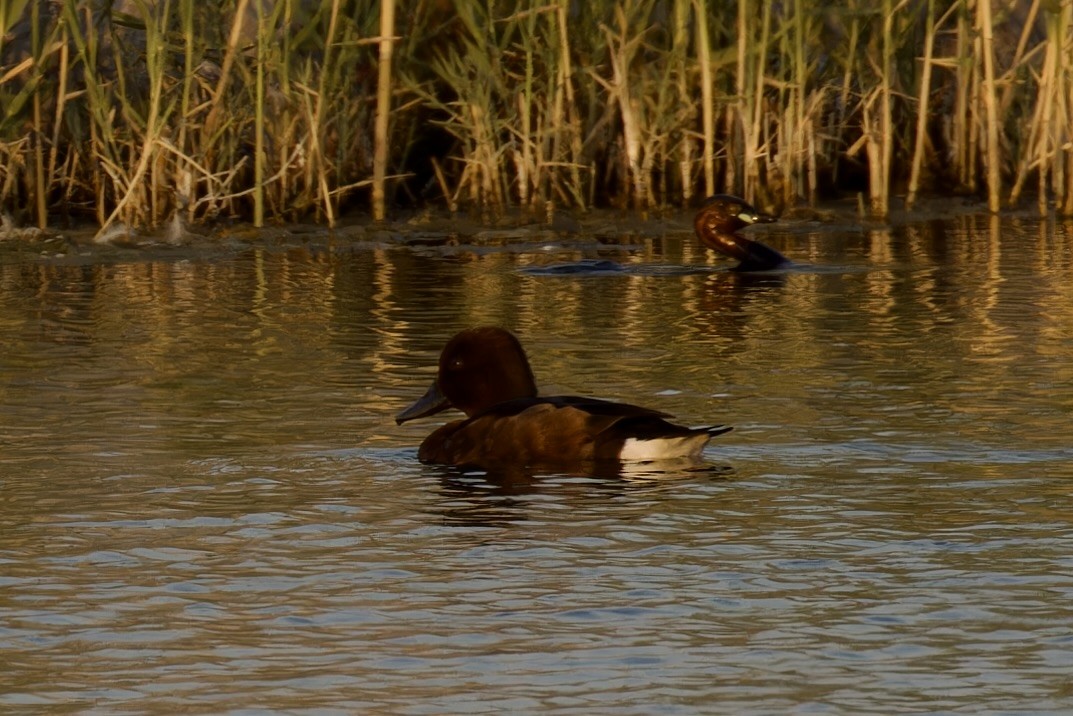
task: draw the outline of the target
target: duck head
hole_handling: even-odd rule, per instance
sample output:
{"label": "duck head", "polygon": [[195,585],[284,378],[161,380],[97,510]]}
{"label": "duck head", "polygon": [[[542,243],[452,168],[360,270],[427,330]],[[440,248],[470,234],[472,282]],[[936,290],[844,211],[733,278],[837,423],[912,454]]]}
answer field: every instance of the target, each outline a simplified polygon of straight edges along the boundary
{"label": "duck head", "polygon": [[535,397],[537,392],[534,376],[523,348],[515,336],[507,330],[497,327],[480,327],[461,331],[448,342],[440,355],[437,377],[424,395],[396,416],[397,424],[434,414],[453,406],[470,417],[502,402],[518,398]]}
{"label": "duck head", "polygon": [[695,218],[695,229],[698,236],[704,241],[707,235],[733,233],[749,225],[759,223],[771,223],[776,221],[775,217],[761,212],[740,198],[732,195],[721,194],[709,197]]}

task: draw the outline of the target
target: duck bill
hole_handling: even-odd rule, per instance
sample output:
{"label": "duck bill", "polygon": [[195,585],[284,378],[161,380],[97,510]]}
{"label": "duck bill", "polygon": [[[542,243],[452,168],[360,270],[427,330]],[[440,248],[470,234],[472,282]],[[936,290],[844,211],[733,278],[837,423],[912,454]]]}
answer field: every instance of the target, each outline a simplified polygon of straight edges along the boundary
{"label": "duck bill", "polygon": [[746,206],[736,215],[739,219],[747,224],[762,223],[772,223],[776,221],[776,217],[762,213],[751,207]]}
{"label": "duck bill", "polygon": [[450,401],[442,394],[437,381],[434,381],[424,395],[408,407],[395,416],[396,423],[400,425],[407,421],[432,415],[451,407]]}

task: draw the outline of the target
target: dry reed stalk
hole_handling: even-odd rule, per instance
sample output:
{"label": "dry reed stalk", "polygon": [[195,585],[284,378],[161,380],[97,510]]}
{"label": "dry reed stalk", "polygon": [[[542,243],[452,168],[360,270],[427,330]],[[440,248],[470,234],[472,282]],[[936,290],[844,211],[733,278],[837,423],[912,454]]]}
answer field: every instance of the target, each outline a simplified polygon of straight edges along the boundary
{"label": "dry reed stalk", "polygon": [[47,176],[51,179],[57,176],[58,163],[61,143],[60,134],[63,123],[64,112],[68,98],[67,91],[70,57],[70,45],[64,36],[65,30],[61,30],[61,36],[59,40],[59,65],[57,69],[58,83],[56,94],[56,104],[52,121],[53,125],[51,138]]}
{"label": "dry reed stalk", "polygon": [[893,29],[895,15],[909,0],[901,0],[897,7],[893,7],[890,0],[884,0],[881,50],[882,54],[882,69],[880,77],[880,105],[879,130],[881,134],[881,149],[879,175],[879,186],[871,192],[871,209],[874,215],[884,217],[889,213],[891,167],[893,152],[893,130],[891,78],[894,72],[893,61],[894,48]]}
{"label": "dry reed stalk", "polygon": [[201,134],[202,142],[201,152],[207,155],[219,137],[220,114],[227,105],[224,103],[225,92],[231,80],[232,70],[237,55],[241,49],[240,44],[245,15],[250,0],[238,0],[227,42],[216,85],[212,92],[211,100],[207,103],[209,107],[209,111],[204,121],[204,126]]}
{"label": "dry reed stalk", "polygon": [[786,166],[786,174],[783,185],[783,205],[793,205],[799,197],[808,197],[809,203],[814,203],[815,196],[812,192],[802,191],[801,185],[806,176],[806,159],[809,141],[806,119],[807,87],[810,65],[806,58],[805,39],[811,30],[803,5],[803,0],[793,0],[793,20],[791,24],[791,62],[793,70],[789,94],[793,123],[791,140],[787,147]]}
{"label": "dry reed stalk", "polygon": [[802,148],[806,157],[804,170],[807,174],[808,200],[810,206],[817,201],[819,193],[819,172],[818,159],[820,155],[822,142],[818,128],[822,126],[824,111],[827,105],[828,88],[820,87],[810,92],[806,103],[804,133],[806,138]]}
{"label": "dry reed stalk", "polygon": [[745,193],[739,184],[745,180],[737,178],[743,174],[745,147],[746,126],[751,113],[746,98],[746,87],[750,86],[747,59],[748,36],[747,3],[738,3],[737,7],[735,69],[734,76],[734,101],[727,106],[728,119],[726,171],[724,186],[729,193]]}
{"label": "dry reed stalk", "polygon": [[915,137],[908,188],[905,202],[907,210],[912,209],[918,193],[924,156],[928,142],[927,133],[927,125],[931,84],[931,74],[936,25],[934,14],[935,10],[934,0],[927,0],[925,23],[924,56],[923,54],[918,96]]}
{"label": "dry reed stalk", "polygon": [[862,124],[862,138],[846,152],[851,155],[856,152],[858,146],[863,145],[867,156],[869,181],[868,192],[868,213],[877,217],[885,217],[889,210],[889,188],[892,141],[891,132],[891,91],[890,80],[892,71],[891,58],[892,18],[891,0],[883,0],[879,57],[878,62],[874,57],[868,56],[874,75],[879,79],[879,84],[866,93],[861,102]]}
{"label": "dry reed stalk", "polygon": [[[1054,19],[1055,29],[1052,35],[1052,41],[1058,45],[1058,54],[1062,59],[1061,63],[1062,71],[1061,78],[1062,92],[1058,95],[1062,110],[1056,128],[1060,140],[1061,152],[1065,157],[1065,165],[1062,172],[1063,182],[1056,187],[1059,198],[1059,212],[1065,216],[1073,216],[1073,95],[1073,38],[1073,4],[1065,2],[1060,7]],[[1061,167],[1061,160],[1056,163]]]}
{"label": "dry reed stalk", "polygon": [[[770,138],[768,125],[765,121],[768,111],[765,95],[765,87],[767,83],[767,68],[765,59],[769,50],[772,31],[772,3],[765,3],[762,15],[759,40],[753,50],[754,70],[750,73],[755,83],[751,102],[752,116],[750,120],[750,130],[747,134],[746,151],[743,158],[746,168],[746,179],[753,181],[745,183],[746,201],[755,201],[759,198],[762,179],[759,169],[761,159],[765,165],[770,164],[773,143]],[[764,200],[769,200],[765,195]]]}
{"label": "dry reed stalk", "polygon": [[443,195],[447,202],[449,211],[453,213],[458,211],[457,195],[451,192],[439,161],[433,155],[431,162],[437,182]]}
{"label": "dry reed stalk", "polygon": [[[851,100],[854,93],[854,84],[859,73],[859,64],[858,51],[860,40],[861,24],[858,12],[854,13],[850,20],[849,36],[846,45],[846,59],[842,72],[838,98],[836,102],[837,111],[832,118],[832,124],[831,133],[837,137],[844,136],[850,108],[854,104]],[[836,161],[833,173],[836,182],[838,165]]]}
{"label": "dry reed stalk", "polygon": [[[180,29],[183,40],[183,73],[182,77],[176,142],[179,148],[184,150],[187,146],[192,96],[194,88],[194,0],[181,0],[179,5]],[[185,210],[187,222],[194,221],[194,196],[193,173],[183,161],[175,161],[173,165],[175,173],[174,181],[176,194],[177,210]]]}
{"label": "dry reed stalk", "polygon": [[562,116],[565,121],[561,126],[565,127],[568,134],[569,146],[569,153],[567,161],[570,173],[570,194],[575,200],[580,208],[584,208],[587,204],[581,178],[580,168],[582,159],[582,133],[575,95],[573,65],[570,51],[571,47],[567,23],[567,16],[569,0],[558,0],[555,10],[555,22],[557,30],[557,37],[560,50],[558,82],[562,85],[562,94],[565,103],[563,113],[556,113],[556,117]]}
{"label": "dry reed stalk", "polygon": [[766,140],[764,91],[766,82],[766,67],[764,59],[768,50],[771,34],[771,3],[763,3],[758,42],[753,43],[752,38],[756,37],[757,31],[751,27],[746,10],[747,3],[740,3],[739,8],[739,18],[743,26],[739,31],[739,41],[743,41],[748,50],[745,54],[745,76],[751,81],[751,85],[744,85],[742,91],[742,127],[743,143],[741,160],[742,164],[742,189],[746,201],[756,202],[761,185],[760,160],[769,161],[771,143]]}
{"label": "dry reed stalk", "polygon": [[[715,112],[714,83],[708,23],[707,0],[692,0],[693,17],[696,28],[697,61],[700,69],[702,133],[702,148],[704,183],[704,193],[707,197],[716,193],[715,168]],[[727,165],[731,167],[732,163],[728,158]],[[687,181],[688,177],[683,176],[683,182]]]}
{"label": "dry reed stalk", "polygon": [[6,143],[0,143],[0,185],[0,202],[13,195],[16,191],[18,180],[21,178],[19,168],[26,144],[30,141],[27,136],[19,140]]}
{"label": "dry reed stalk", "polygon": [[[886,198],[882,191],[885,180],[883,172],[883,141],[880,135],[880,120],[876,118],[874,106],[883,93],[882,87],[875,87],[861,102],[862,124],[862,138],[858,144],[863,144],[868,162],[869,186],[869,198],[868,213],[874,216],[884,217],[887,213]],[[851,147],[846,153],[851,155],[855,153],[855,148]]]}
{"label": "dry reed stalk", "polygon": [[254,147],[253,226],[258,227],[264,226],[264,209],[265,147],[265,67],[267,60],[265,12],[263,2],[257,0],[255,8],[257,19],[255,67],[254,110]]}
{"label": "dry reed stalk", "polygon": [[443,113],[445,118],[437,122],[456,138],[462,156],[458,158],[461,168],[455,191],[444,197],[450,203],[467,190],[471,203],[502,208],[506,197],[500,161],[506,147],[499,146],[500,137],[511,134],[517,112],[517,102],[504,100],[510,93],[504,86],[504,72],[501,62],[504,50],[494,43],[501,38],[497,35],[495,22],[476,4],[459,0],[455,5],[461,29],[452,39],[456,42],[449,50],[440,51],[432,58],[431,69],[437,80],[455,95],[454,100],[444,100],[439,92],[411,79],[407,82],[429,107]]}
{"label": "dry reed stalk", "polygon": [[643,170],[643,151],[641,105],[633,96],[631,89],[630,67],[633,57],[642,38],[641,34],[629,37],[630,30],[624,11],[620,5],[615,7],[617,33],[605,25],[601,28],[608,42],[612,77],[607,80],[594,75],[598,82],[608,90],[611,100],[617,103],[622,124],[622,135],[625,166],[630,186],[630,199],[635,206],[642,209],[646,208],[649,196],[648,179]]}
{"label": "dry reed stalk", "polygon": [[[133,171],[126,172],[124,165],[114,162],[106,163],[116,184],[124,187],[115,206],[98,231],[97,238],[103,236],[118,218],[128,216],[128,223],[142,222],[153,224],[154,220],[152,194],[146,195],[145,177],[152,167],[158,150],[157,145],[169,112],[162,105],[162,96],[164,91],[166,22],[169,15],[170,0],[164,0],[158,18],[153,18],[150,10],[144,2],[136,3],[143,14],[146,37],[146,66],[149,82],[149,102],[145,116],[143,136],[140,148],[131,143],[130,153],[137,156],[137,163]],[[131,114],[135,110],[125,101],[124,106]],[[147,203],[149,215],[146,222],[146,207]],[[124,214],[130,206],[129,214]]]}
{"label": "dry reed stalk", "polygon": [[996,90],[994,64],[993,31],[990,0],[978,0],[977,5],[977,29],[979,33],[981,49],[983,82],[981,89],[985,115],[985,151],[987,176],[988,206],[990,211],[997,212],[1001,207],[1000,201],[1001,183],[1001,159],[999,149],[999,134],[1000,130],[997,109],[998,100]]}
{"label": "dry reed stalk", "polygon": [[91,159],[95,157],[102,157],[107,161],[115,161],[120,151],[116,141],[112,118],[114,114],[111,110],[112,96],[106,89],[106,82],[97,74],[98,37],[95,31],[83,33],[78,13],[85,13],[85,28],[94,29],[94,23],[89,8],[79,8],[73,0],[65,0],[61,9],[65,32],[75,46],[77,63],[82,64],[85,79],[84,101],[88,116],[89,141],[71,148],[75,151],[85,151],[89,157],[86,162],[89,169],[88,184],[93,200],[98,223],[103,224],[107,218],[106,191],[103,178],[103,162]]}
{"label": "dry reed stalk", "polygon": [[[805,147],[807,159],[807,169],[809,193],[809,204],[813,205],[817,198],[819,190],[819,169],[817,159],[820,151],[817,136],[815,115],[810,110],[806,128],[807,143]],[[823,104],[823,93],[822,89],[814,93],[814,100],[813,105],[822,108]]]}
{"label": "dry reed stalk", "polygon": [[[910,205],[926,188],[922,174],[933,148],[927,127],[948,122],[952,169],[969,188],[976,182],[976,162],[986,162],[989,199],[1003,180],[1003,155],[1019,157],[1009,197],[1016,199],[1036,174],[1041,194],[1073,209],[1070,115],[1073,84],[1067,3],[1031,1],[1008,69],[998,42],[1002,19],[976,1],[927,2],[922,50],[916,48],[910,13],[925,6],[887,0],[879,13],[858,0],[823,10],[842,33],[836,49],[821,27],[820,8],[804,0],[716,8],[706,0],[505,0],[495,18],[478,4],[457,0],[455,25],[436,36],[444,58],[410,50],[437,19],[414,18],[413,31],[393,39],[387,101],[365,72],[390,34],[375,29],[387,6],[355,12],[340,0],[239,0],[226,23],[213,22],[220,8],[173,0],[170,20],[166,0],[135,0],[133,15],[95,15],[86,0],[27,5],[26,18],[38,13],[29,59],[0,66],[0,144],[4,151],[0,201],[40,223],[59,201],[94,205],[101,225],[114,221],[155,223],[177,206],[192,220],[229,210],[260,222],[313,209],[330,224],[336,222],[344,193],[367,185],[371,166],[373,205],[385,202],[388,163],[404,160],[429,111],[439,112],[456,142],[459,166],[435,163],[432,170],[452,210],[462,195],[489,207],[557,201],[586,207],[610,191],[638,206],[687,200],[696,191],[714,192],[720,185],[758,201],[814,199],[821,170],[835,170],[838,148],[855,140],[857,110],[864,114],[864,137],[853,147],[868,149],[873,212],[888,209],[892,171],[907,162]],[[894,120],[907,101],[898,94],[898,71],[919,53],[914,125],[904,132]],[[939,68],[950,68],[957,87],[953,112],[929,97]],[[1044,41],[1034,45],[1031,18],[1038,14],[1052,24]],[[958,39],[957,51],[936,58],[939,38],[953,29]],[[146,67],[131,61],[145,23]],[[17,0],[0,0],[0,20],[7,25]],[[221,48],[218,75],[209,60],[197,65],[212,48]],[[718,86],[729,86],[734,96],[719,106]],[[904,133],[908,153],[894,157]],[[387,124],[373,108],[386,107]],[[249,21],[257,17],[255,43]]]}
{"label": "dry reed stalk", "polygon": [[331,52],[335,45],[340,12],[340,0],[331,0],[328,31],[324,39],[323,68],[319,75],[319,80],[310,130],[314,140],[315,153],[310,157],[316,160],[310,162],[311,171],[315,172],[315,183],[319,192],[319,201],[329,227],[335,226],[336,220],[335,211],[328,180],[328,162],[324,147],[324,142],[326,138],[327,84],[330,74],[327,70],[332,67],[332,57]]}
{"label": "dry reed stalk", "polygon": [[1031,4],[1021,29],[1019,40],[1010,64],[1010,68],[1006,74],[1008,79],[1003,84],[1002,96],[999,105],[998,115],[1005,116],[1012,102],[1016,95],[1017,83],[1012,80],[1012,74],[1018,68],[1033,54],[1038,50],[1042,49],[1042,45],[1037,46],[1032,52],[1026,54],[1027,45],[1035,27],[1040,7],[1040,0],[1033,0]]}
{"label": "dry reed stalk", "polygon": [[[691,95],[690,88],[688,65],[689,22],[691,14],[692,0],[675,0],[674,5],[674,18],[672,26],[672,54],[674,61],[674,74],[677,96],[678,105],[690,106],[688,99]],[[693,142],[687,138],[679,143],[679,158],[677,162],[678,167],[682,201],[687,204],[692,196],[692,158]],[[712,110],[703,108],[705,101],[705,94],[702,86],[702,115]],[[694,113],[690,113],[685,126],[692,125]],[[700,17],[697,24],[706,26],[706,18]],[[702,51],[698,44],[697,52],[699,57]],[[664,196],[670,193],[665,189]]]}
{"label": "dry reed stalk", "polygon": [[498,159],[499,151],[496,147],[495,132],[491,117],[484,107],[474,103],[468,106],[474,134],[475,149],[471,156],[472,166],[477,176],[472,187],[479,192],[473,197],[482,198],[494,207],[502,207],[505,202],[501,189],[500,168]]}
{"label": "dry reed stalk", "polygon": [[[1010,204],[1016,204],[1031,171],[1036,170],[1039,182],[1038,202],[1041,215],[1046,209],[1051,163],[1056,151],[1055,131],[1056,100],[1060,99],[1058,89],[1061,85],[1061,42],[1048,41],[1045,47],[1042,65],[1039,70],[1036,88],[1038,99],[1033,108],[1033,113],[1028,125],[1029,131],[1009,196]],[[1048,13],[1047,33],[1049,40],[1054,40],[1055,28],[1053,22],[1059,15]]]}
{"label": "dry reed stalk", "polygon": [[529,88],[516,95],[517,112],[521,121],[521,128],[515,133],[515,139],[512,149],[513,161],[515,169],[516,183],[519,205],[528,207],[539,193],[539,186],[531,186],[539,181],[539,168],[535,166],[535,158],[538,152],[534,147],[532,139],[533,125],[532,109],[529,103],[531,96]]}
{"label": "dry reed stalk", "polygon": [[972,137],[974,125],[971,102],[976,83],[973,44],[967,18],[964,9],[964,2],[959,2],[956,27],[956,55],[952,60],[955,71],[955,100],[950,141],[953,148],[954,167],[959,183],[970,190],[974,190],[976,185],[975,166],[975,145]]}
{"label": "dry reed stalk", "polygon": [[[44,229],[47,225],[47,181],[45,175],[44,148],[41,140],[46,134],[44,130],[43,119],[42,97],[40,92],[34,92],[33,99],[34,157],[34,192],[37,224],[39,228]],[[39,59],[43,54],[40,21],[40,3],[33,2],[31,12],[31,50],[34,57]],[[38,60],[35,69],[40,77],[41,64]]]}
{"label": "dry reed stalk", "polygon": [[[541,195],[540,188],[542,182],[539,144],[537,140],[541,135],[540,106],[535,97],[534,58],[533,43],[527,39],[536,37],[535,26],[538,19],[537,12],[528,12],[519,21],[524,28],[523,37],[525,45],[524,79],[521,92],[517,96],[518,111],[521,121],[522,136],[518,139],[521,149],[519,159],[522,169],[519,175],[517,184],[520,204],[526,207],[533,206]],[[534,134],[534,123],[537,129]]]}
{"label": "dry reed stalk", "polygon": [[[515,82],[515,89],[504,83],[505,97],[494,102],[500,108],[496,121],[500,132],[507,135],[516,176],[514,184],[520,206],[536,209],[543,201],[545,212],[552,191],[561,191],[556,170],[570,162],[559,160],[563,145],[559,135],[568,130],[562,125],[565,106],[563,74],[559,65],[570,60],[556,44],[566,42],[566,38],[559,36],[557,20],[560,4],[540,5],[533,0],[518,3],[513,14],[495,22],[497,47],[501,48],[508,68],[516,67],[519,55],[522,59],[521,82]],[[507,69],[510,78],[517,77],[517,70]],[[541,31],[544,26],[545,15],[548,33]],[[511,112],[516,119],[511,122]]]}
{"label": "dry reed stalk", "polygon": [[382,221],[385,216],[385,180],[389,151],[389,121],[391,109],[392,81],[392,56],[395,39],[395,0],[382,0],[380,10],[380,34],[378,46],[379,56],[377,91],[377,105],[374,129],[374,172],[372,190],[372,212],[374,221]]}

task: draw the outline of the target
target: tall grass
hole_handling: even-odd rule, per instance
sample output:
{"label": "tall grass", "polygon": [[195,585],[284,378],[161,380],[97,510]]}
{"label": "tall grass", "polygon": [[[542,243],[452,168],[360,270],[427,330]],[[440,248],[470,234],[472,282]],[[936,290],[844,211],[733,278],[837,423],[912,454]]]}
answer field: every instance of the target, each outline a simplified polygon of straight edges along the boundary
{"label": "tall grass", "polygon": [[186,0],[49,1],[0,0],[0,210],[30,224],[89,219],[101,225],[158,226],[174,218],[202,221],[233,217],[255,222],[313,220],[332,225],[348,210],[369,208],[378,220],[398,206],[431,204],[502,211],[515,206],[543,215],[560,207],[621,206],[641,209],[688,204],[717,191],[735,192],[771,210],[856,193],[868,212],[883,216],[903,193],[909,206],[928,191],[979,193],[993,210],[1020,201],[1030,187],[1040,209],[1073,210],[1073,2],[905,0],[725,4],[701,0],[414,0],[399,5],[348,0],[247,0],[209,4]]}

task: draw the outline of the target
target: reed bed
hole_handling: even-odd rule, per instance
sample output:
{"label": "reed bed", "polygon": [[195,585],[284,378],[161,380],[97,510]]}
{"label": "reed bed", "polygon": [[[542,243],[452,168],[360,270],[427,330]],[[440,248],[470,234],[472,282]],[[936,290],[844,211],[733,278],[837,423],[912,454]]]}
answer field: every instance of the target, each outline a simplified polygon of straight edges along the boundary
{"label": "reed bed", "polygon": [[27,225],[90,219],[105,230],[114,225],[146,227],[229,218],[263,222],[311,220],[333,225],[346,211],[367,210],[378,220],[396,207],[438,205],[452,209],[551,211],[606,206],[647,209],[695,204],[702,196],[729,191],[774,210],[846,193],[859,195],[865,211],[882,217],[901,196],[910,207],[925,192],[959,192],[984,197],[993,211],[1033,195],[1040,209],[1073,214],[1073,3],[1035,0],[857,0],[727,4],[701,0],[405,0],[238,0],[234,3],[197,3],[192,0],[0,0],[0,211]]}

